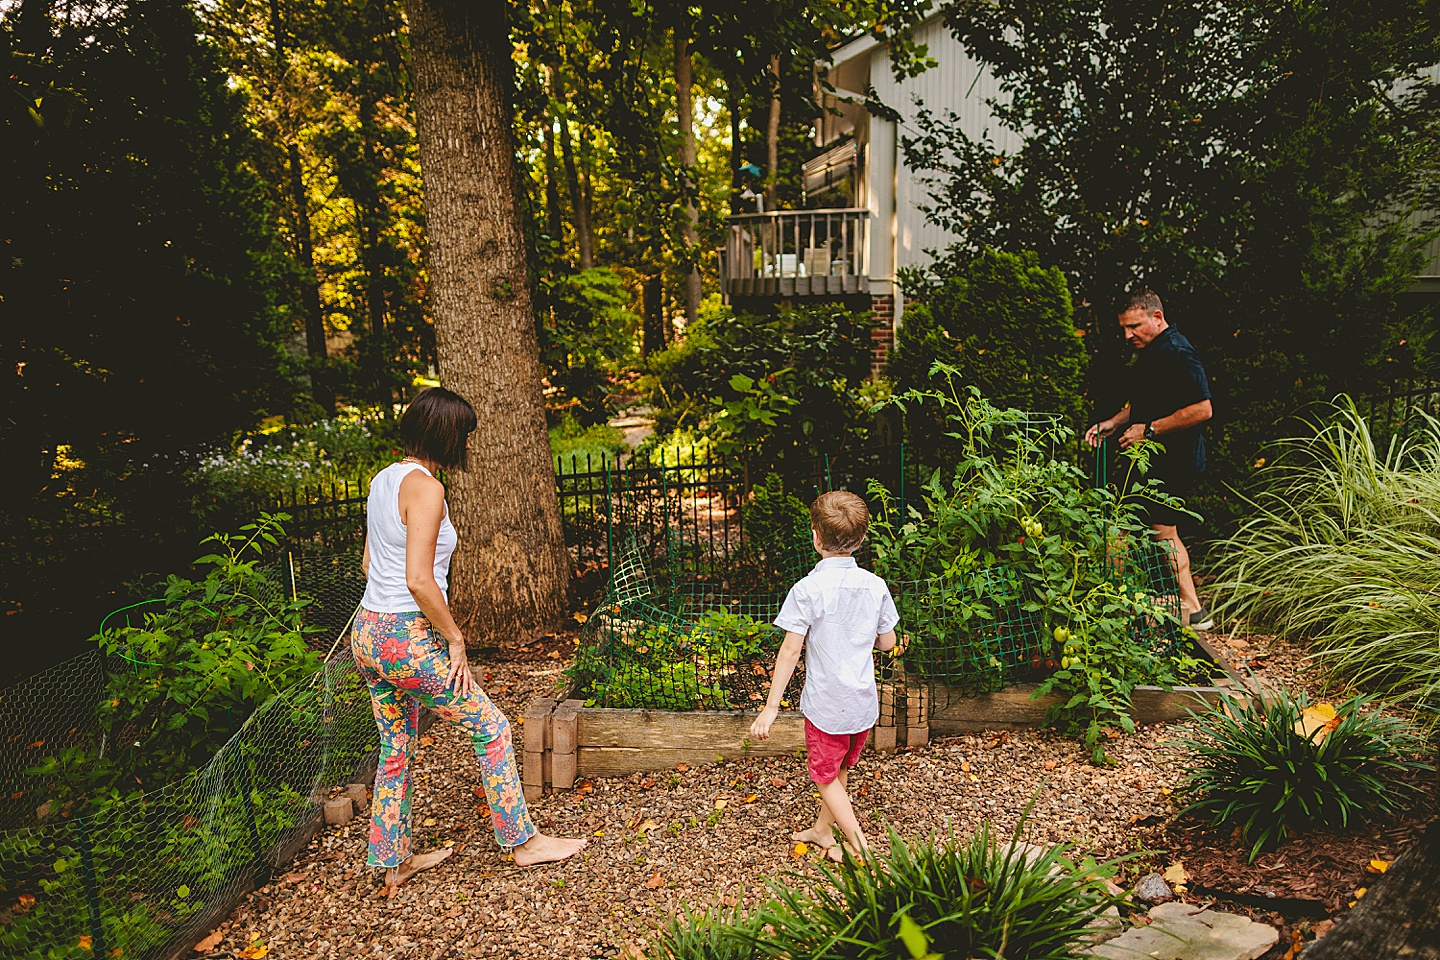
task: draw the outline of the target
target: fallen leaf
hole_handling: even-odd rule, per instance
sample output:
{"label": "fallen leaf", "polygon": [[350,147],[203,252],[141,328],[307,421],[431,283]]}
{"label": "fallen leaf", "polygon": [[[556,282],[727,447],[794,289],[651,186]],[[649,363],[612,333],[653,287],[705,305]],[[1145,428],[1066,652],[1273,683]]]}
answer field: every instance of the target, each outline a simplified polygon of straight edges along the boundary
{"label": "fallen leaf", "polygon": [[750,793],[744,798],[742,802],[746,804],[750,804],[754,803],[758,799],[758,795],[754,793]]}
{"label": "fallen leaf", "polygon": [[660,829],[660,824],[653,819],[648,819],[639,826],[637,832],[643,833],[647,834],[656,830]]}
{"label": "fallen leaf", "polygon": [[1295,730],[1298,735],[1309,739],[1318,732],[1315,742],[1321,742],[1329,731],[1334,729],[1337,719],[1336,712],[1331,704],[1324,702],[1315,706],[1305,708],[1300,719],[1295,723]]}
{"label": "fallen leaf", "polygon": [[1393,861],[1372,859],[1366,867],[1366,872],[1374,874],[1384,874]]}
{"label": "fallen leaf", "polygon": [[91,936],[87,935],[82,935],[78,938],[77,945],[81,949],[87,951],[91,951],[93,947],[93,941]]}
{"label": "fallen leaf", "polygon": [[1364,887],[1360,887],[1355,890],[1354,895],[1355,899],[1358,900],[1364,897],[1368,889],[1369,888]]}
{"label": "fallen leaf", "polygon": [[641,782],[640,789],[644,790],[648,790],[654,787],[656,783],[656,779],[650,778]]}
{"label": "fallen leaf", "polygon": [[677,772],[686,772],[690,769],[687,763],[681,763],[677,764],[675,768]]}
{"label": "fallen leaf", "polygon": [[724,798],[720,798],[715,801],[714,807],[717,811],[725,809],[728,804],[728,800]]}
{"label": "fallen leaf", "polygon": [[574,616],[575,621],[580,624],[585,624],[588,620],[588,616],[583,613],[575,613]]}
{"label": "fallen leaf", "polygon": [[35,902],[35,897],[30,894],[21,894],[18,899],[17,912],[22,913],[28,912],[33,906]]}
{"label": "fallen leaf", "polygon": [[[261,942],[257,941],[249,947],[239,953],[238,957],[248,960],[260,960],[268,955],[269,948]],[[396,888],[391,888],[392,892]]]}
{"label": "fallen leaf", "polygon": [[589,780],[583,780],[577,788],[577,792],[584,794],[593,793],[594,789],[593,781]]}
{"label": "fallen leaf", "polygon": [[207,953],[214,950],[223,941],[223,933],[219,931],[215,931],[197,943],[193,948],[195,953]]}
{"label": "fallen leaf", "polygon": [[807,854],[809,847],[803,842],[797,842],[791,850],[792,857],[799,858],[803,857]]}
{"label": "fallen leaf", "polygon": [[770,781],[771,786],[777,788],[783,788],[788,786],[788,781],[780,778],[772,778]]}
{"label": "fallen leaf", "polygon": [[1044,767],[1047,771],[1056,769],[1057,765],[1057,761],[1053,759],[1045,760]]}
{"label": "fallen leaf", "polygon": [[550,659],[557,660],[561,658],[561,653],[557,650],[551,652],[546,656]]}
{"label": "fallen leaf", "polygon": [[419,738],[419,743],[423,746],[428,746],[433,745],[435,741],[433,736],[426,735]]}
{"label": "fallen leaf", "polygon": [[1334,925],[1334,920],[1325,919],[1315,923],[1312,928],[1315,938],[1318,939],[1324,936],[1330,932]]}
{"label": "fallen leaf", "polygon": [[1163,877],[1165,881],[1173,886],[1184,886],[1189,880],[1188,874],[1184,867],[1182,862],[1178,861],[1168,867],[1163,873]]}
{"label": "fallen leaf", "polygon": [[598,837],[602,837],[606,835],[606,831],[603,829],[597,829],[593,834],[593,836]]}
{"label": "fallen leaf", "polygon": [[971,772],[971,764],[967,761],[962,761],[960,768],[963,773],[967,773]]}
{"label": "fallen leaf", "polygon": [[655,872],[643,885],[648,889],[656,889],[664,885],[664,880],[659,872]]}
{"label": "fallen leaf", "polygon": [[435,826],[438,822],[436,818],[432,817],[426,817],[422,822],[422,826],[428,827]]}

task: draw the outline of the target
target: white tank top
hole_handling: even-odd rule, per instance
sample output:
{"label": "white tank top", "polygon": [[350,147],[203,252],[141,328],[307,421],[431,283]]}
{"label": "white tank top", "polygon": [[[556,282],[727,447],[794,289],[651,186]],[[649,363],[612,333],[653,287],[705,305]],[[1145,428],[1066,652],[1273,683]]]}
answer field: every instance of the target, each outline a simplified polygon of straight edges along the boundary
{"label": "white tank top", "polygon": [[[400,462],[386,467],[372,479],[367,502],[367,525],[370,559],[366,589],[361,602],[364,609],[378,613],[415,613],[419,608],[408,588],[406,573],[406,544],[407,528],[400,518],[398,496],[402,480],[415,469],[432,476],[422,465],[412,462]],[[433,572],[435,580],[448,602],[448,567],[458,539],[446,505],[436,543]]]}

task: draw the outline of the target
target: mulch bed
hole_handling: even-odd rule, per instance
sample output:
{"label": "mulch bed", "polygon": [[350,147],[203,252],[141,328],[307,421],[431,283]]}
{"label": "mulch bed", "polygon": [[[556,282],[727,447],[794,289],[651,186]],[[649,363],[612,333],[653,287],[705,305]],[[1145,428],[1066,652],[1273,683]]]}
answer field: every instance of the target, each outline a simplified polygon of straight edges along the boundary
{"label": "mulch bed", "polygon": [[[449,956],[634,958],[654,943],[656,928],[684,910],[739,903],[753,905],[767,894],[766,880],[816,871],[815,852],[796,856],[788,831],[809,824],[816,803],[801,761],[789,757],[704,764],[586,783],[584,789],[548,795],[530,808],[538,824],[558,835],[589,837],[586,853],[564,864],[521,870],[496,849],[479,799],[473,748],[457,728],[436,723],[414,759],[415,828],[419,850],[453,843],[457,855],[386,897],[365,861],[367,818],[325,832],[270,885],[251,894],[218,929],[209,957],[344,958],[371,956],[440,960]],[[916,750],[863,758],[853,781],[863,824],[882,850],[888,827],[909,838],[951,830],[963,835],[988,819],[1002,838],[1017,830],[1031,844],[1065,840],[1101,858],[1147,849],[1160,853],[1124,863],[1124,881],[1180,860],[1193,879],[1187,900],[1208,900],[1194,884],[1246,896],[1276,891],[1274,907],[1221,901],[1217,907],[1281,927],[1276,960],[1325,925],[1283,912],[1291,897],[1321,901],[1327,911],[1347,905],[1370,859],[1393,859],[1420,821],[1365,829],[1348,838],[1301,838],[1249,865],[1230,839],[1178,827],[1175,792],[1188,760],[1177,744],[1178,725],[1158,725],[1111,743],[1116,767],[1093,768],[1082,745],[1042,730],[946,738]],[[501,655],[472,651],[491,697],[516,721],[517,742],[526,735],[519,717],[527,701],[559,693],[577,635],[574,629]],[[1299,686],[1313,683],[1314,672],[1294,646],[1246,638],[1260,680]]]}

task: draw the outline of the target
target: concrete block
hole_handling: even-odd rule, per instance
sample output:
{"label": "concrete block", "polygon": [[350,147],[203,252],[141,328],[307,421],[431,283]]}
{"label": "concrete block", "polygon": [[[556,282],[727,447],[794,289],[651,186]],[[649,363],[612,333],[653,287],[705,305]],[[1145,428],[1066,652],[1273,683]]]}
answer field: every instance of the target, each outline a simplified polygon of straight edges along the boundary
{"label": "concrete block", "polygon": [[522,784],[524,797],[527,803],[533,803],[537,802],[543,797],[544,791],[543,786],[528,784]]}
{"label": "concrete block", "polygon": [[928,724],[912,724],[906,728],[906,745],[909,747],[918,747],[927,745],[929,737],[929,728]]}
{"label": "concrete block", "polygon": [[346,824],[351,820],[354,814],[354,803],[349,796],[343,795],[326,801],[324,807],[324,815],[327,825],[337,826]]}
{"label": "concrete block", "polygon": [[571,702],[567,701],[556,708],[552,716],[550,727],[553,752],[557,754],[575,754],[578,744],[578,708],[571,706]]}
{"label": "concrete block", "polygon": [[543,787],[545,783],[544,770],[544,762],[545,754],[538,752],[526,751],[522,754],[521,773],[522,784],[529,786]]}
{"label": "concrete block", "polygon": [[877,726],[872,732],[871,742],[877,752],[893,752],[897,746],[897,736],[898,728],[890,726]]}
{"label": "concrete block", "polygon": [[550,784],[557,789],[568,789],[573,788],[577,773],[577,755],[573,753],[566,754],[558,753],[551,754],[552,771]]}
{"label": "concrete block", "polygon": [[365,784],[357,783],[352,783],[347,785],[344,792],[353,802],[357,813],[362,813],[368,809],[369,803],[369,789]]}

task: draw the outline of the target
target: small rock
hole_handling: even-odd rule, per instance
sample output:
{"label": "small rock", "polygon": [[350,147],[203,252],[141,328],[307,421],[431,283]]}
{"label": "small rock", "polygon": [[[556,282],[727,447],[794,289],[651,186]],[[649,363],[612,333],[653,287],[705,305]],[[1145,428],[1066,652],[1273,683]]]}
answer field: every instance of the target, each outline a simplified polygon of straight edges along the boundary
{"label": "small rock", "polygon": [[1148,903],[1157,904],[1164,903],[1174,899],[1174,893],[1159,873],[1151,872],[1140,879],[1135,888],[1134,894],[1137,899]]}

